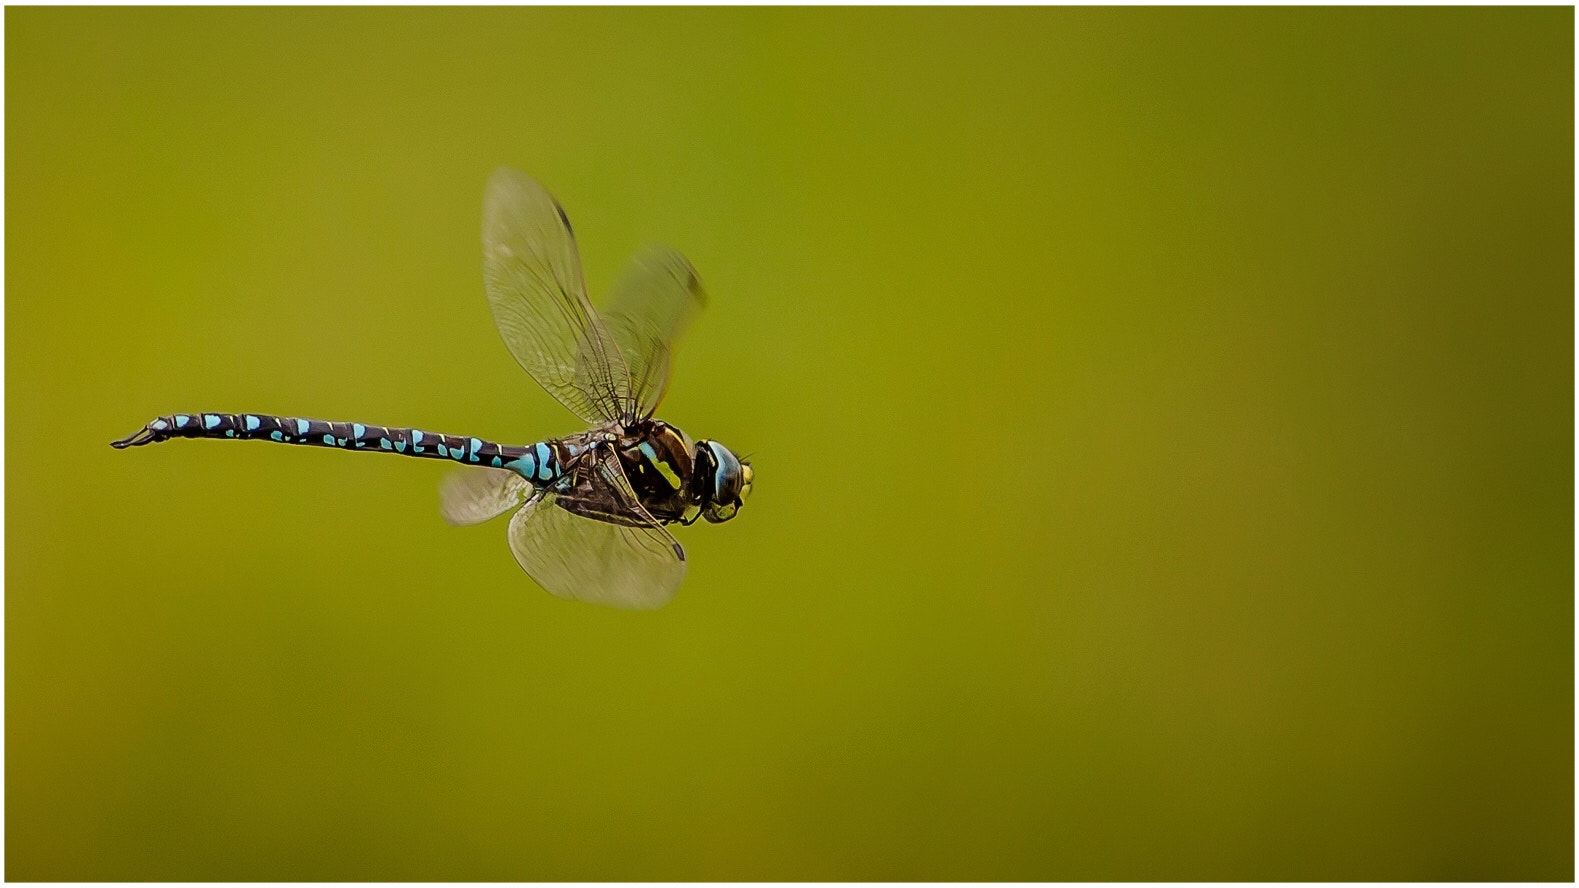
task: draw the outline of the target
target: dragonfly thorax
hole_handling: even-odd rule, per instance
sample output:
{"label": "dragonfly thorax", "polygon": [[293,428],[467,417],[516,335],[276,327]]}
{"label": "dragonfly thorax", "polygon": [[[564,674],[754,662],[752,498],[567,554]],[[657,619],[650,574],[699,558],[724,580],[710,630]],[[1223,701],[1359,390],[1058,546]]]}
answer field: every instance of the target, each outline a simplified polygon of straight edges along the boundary
{"label": "dragonfly thorax", "polygon": [[643,506],[659,521],[690,523],[701,517],[715,524],[732,518],[750,489],[751,469],[720,444],[707,440],[693,443],[682,431],[659,420],[646,420],[620,427],[615,446],[627,477]]}

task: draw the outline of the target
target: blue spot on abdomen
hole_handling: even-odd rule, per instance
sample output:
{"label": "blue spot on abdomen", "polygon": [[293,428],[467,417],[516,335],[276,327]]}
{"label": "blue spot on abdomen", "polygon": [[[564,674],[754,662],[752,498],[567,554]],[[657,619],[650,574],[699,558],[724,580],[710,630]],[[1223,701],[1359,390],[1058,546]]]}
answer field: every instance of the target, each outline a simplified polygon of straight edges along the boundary
{"label": "blue spot on abdomen", "polygon": [[537,456],[537,477],[541,480],[546,481],[550,479],[551,475],[551,471],[549,463],[551,452],[546,443],[539,443],[533,446]]}
{"label": "blue spot on abdomen", "polygon": [[532,453],[528,453],[508,464],[508,467],[517,472],[527,479],[531,479],[535,476],[537,469],[536,459]]}

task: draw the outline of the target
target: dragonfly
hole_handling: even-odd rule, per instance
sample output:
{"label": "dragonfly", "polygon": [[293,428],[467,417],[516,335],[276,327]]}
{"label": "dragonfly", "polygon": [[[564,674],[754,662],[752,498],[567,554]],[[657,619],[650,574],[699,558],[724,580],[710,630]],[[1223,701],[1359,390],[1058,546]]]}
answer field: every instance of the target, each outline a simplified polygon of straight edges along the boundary
{"label": "dragonfly", "polygon": [[752,464],[713,439],[696,440],[653,416],[667,389],[675,343],[707,301],[692,263],[672,247],[648,246],[633,256],[599,311],[589,299],[572,226],[564,209],[541,184],[517,170],[503,166],[492,173],[485,188],[482,229],[484,285],[495,326],[512,356],[545,390],[589,426],[578,433],[519,446],[407,428],[249,413],[197,412],[159,416],[111,446],[121,449],[181,438],[254,440],[445,460],[461,465],[440,484],[440,514],[452,525],[475,525],[513,511],[506,538],[517,563],[537,584],[558,597],[629,609],[652,609],[670,602],[686,573],[686,553],[668,527],[734,519],[753,487]]}

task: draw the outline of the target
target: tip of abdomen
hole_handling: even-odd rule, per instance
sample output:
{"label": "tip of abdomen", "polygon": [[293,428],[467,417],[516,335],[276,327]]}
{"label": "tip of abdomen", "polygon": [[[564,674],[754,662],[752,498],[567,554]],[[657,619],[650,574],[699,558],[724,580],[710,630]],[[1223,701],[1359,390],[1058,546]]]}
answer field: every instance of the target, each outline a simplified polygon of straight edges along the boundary
{"label": "tip of abdomen", "polygon": [[153,431],[146,426],[125,438],[110,442],[110,446],[116,449],[122,449],[133,446],[139,446],[151,443],[157,439]]}

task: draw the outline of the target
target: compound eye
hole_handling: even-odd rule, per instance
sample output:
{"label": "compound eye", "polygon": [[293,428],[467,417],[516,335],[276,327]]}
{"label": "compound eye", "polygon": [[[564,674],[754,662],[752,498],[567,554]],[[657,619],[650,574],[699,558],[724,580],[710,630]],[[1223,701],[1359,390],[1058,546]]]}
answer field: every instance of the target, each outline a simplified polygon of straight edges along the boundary
{"label": "compound eye", "polygon": [[728,449],[715,442],[709,441],[706,445],[715,464],[710,495],[712,501],[719,504],[730,503],[738,500],[743,482],[742,465]]}

